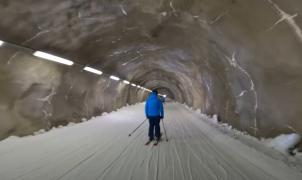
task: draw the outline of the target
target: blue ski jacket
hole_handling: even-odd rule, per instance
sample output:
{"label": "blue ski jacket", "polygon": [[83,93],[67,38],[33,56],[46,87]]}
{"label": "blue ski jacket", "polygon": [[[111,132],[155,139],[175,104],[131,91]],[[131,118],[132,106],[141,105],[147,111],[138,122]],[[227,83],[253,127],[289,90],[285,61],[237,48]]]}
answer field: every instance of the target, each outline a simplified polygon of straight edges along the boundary
{"label": "blue ski jacket", "polygon": [[164,114],[163,105],[162,103],[157,96],[156,93],[152,92],[149,96],[146,101],[145,108],[145,113],[147,118],[152,117],[160,117],[161,119],[164,118]]}

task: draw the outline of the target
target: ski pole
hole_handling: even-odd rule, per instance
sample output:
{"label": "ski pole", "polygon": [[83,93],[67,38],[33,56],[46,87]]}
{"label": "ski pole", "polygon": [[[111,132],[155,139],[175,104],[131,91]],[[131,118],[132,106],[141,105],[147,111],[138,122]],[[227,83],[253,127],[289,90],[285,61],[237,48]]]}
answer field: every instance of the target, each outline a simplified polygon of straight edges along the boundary
{"label": "ski pole", "polygon": [[145,119],[139,126],[132,131],[129,135],[130,136],[138,129],[145,123],[147,119]]}
{"label": "ski pole", "polygon": [[167,138],[166,130],[164,125],[164,121],[162,120],[163,127],[166,139],[167,142],[168,140],[168,136]]}

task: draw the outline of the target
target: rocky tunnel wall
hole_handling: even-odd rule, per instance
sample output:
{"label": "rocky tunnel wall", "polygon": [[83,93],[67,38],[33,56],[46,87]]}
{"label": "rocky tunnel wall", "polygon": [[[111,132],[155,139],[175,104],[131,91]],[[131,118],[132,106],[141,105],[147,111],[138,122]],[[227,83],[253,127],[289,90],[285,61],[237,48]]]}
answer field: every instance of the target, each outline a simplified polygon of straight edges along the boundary
{"label": "rocky tunnel wall", "polygon": [[[270,137],[281,133],[296,132],[301,133],[302,80],[302,33],[301,26],[302,2],[298,0],[283,1],[279,0],[184,0],[158,1],[146,0],[116,1],[78,0],[52,1],[42,0],[38,2],[10,0],[0,2],[0,13],[4,18],[0,23],[0,39],[17,44],[57,54],[125,78],[150,89],[155,88],[177,101],[211,115],[217,114],[220,120],[258,137]],[[136,90],[126,89],[117,84],[111,84],[105,79],[96,79],[76,68],[65,70],[60,67],[46,63],[49,68],[56,69],[44,71],[40,76],[18,76],[25,81],[34,81],[40,78],[46,78],[48,83],[45,87],[37,86],[31,87],[42,94],[38,98],[46,97],[50,92],[57,92],[52,100],[57,105],[49,106],[56,110],[62,107],[80,110],[69,116],[74,111],[54,112],[53,116],[80,118],[88,115],[117,108],[128,102],[132,103],[143,100],[146,95]],[[1,49],[4,54],[2,58],[4,65],[10,59],[23,59],[27,56]],[[26,90],[23,85],[14,84],[3,89],[3,99],[11,97],[6,95],[18,89]],[[16,73],[6,65],[2,67],[3,72]],[[52,78],[47,78],[50,74],[60,80],[52,84]],[[32,101],[32,106],[42,106],[40,101]],[[61,87],[62,91],[52,91],[53,87]],[[67,100],[61,101],[66,95],[65,90],[69,95]],[[24,99],[34,99],[37,95],[28,97]],[[34,119],[45,117],[40,111],[40,116]],[[96,102],[96,93],[101,103]],[[35,62],[36,66],[43,62]],[[1,80],[6,83],[11,80]]]}
{"label": "rocky tunnel wall", "polygon": [[[84,71],[83,66],[77,65],[71,66],[67,66],[48,61],[35,57],[28,52],[16,47],[10,47],[10,44],[5,47],[0,48],[0,60],[1,64],[0,69],[0,108],[0,117],[1,121],[0,132],[0,140],[10,135],[15,135],[22,136],[31,134],[41,129],[47,130],[62,125],[66,125],[71,122],[76,123],[88,118],[99,115],[105,112],[110,112],[128,104],[133,104],[144,100],[147,92],[125,84],[120,81],[111,80],[108,76],[104,75],[100,76]],[[139,92],[140,96],[134,96],[130,94],[138,94]]]}

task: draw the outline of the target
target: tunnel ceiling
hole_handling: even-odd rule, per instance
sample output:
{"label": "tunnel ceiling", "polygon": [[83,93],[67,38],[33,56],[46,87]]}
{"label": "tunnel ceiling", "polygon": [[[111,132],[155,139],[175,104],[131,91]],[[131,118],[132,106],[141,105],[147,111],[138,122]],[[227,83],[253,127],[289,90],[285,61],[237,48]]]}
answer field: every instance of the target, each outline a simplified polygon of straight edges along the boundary
{"label": "tunnel ceiling", "polygon": [[[302,125],[299,121],[301,113],[298,107],[302,107],[302,99],[299,91],[302,90],[301,81],[302,33],[301,28],[302,1],[298,0],[283,1],[279,0],[174,0],[169,1],[161,0],[43,0],[37,1],[29,0],[1,0],[0,5],[0,14],[2,18],[0,22],[0,39],[34,49],[52,53],[70,59],[81,64],[98,68],[109,74],[113,74],[150,88],[156,88],[166,93],[180,102],[199,109],[209,114],[218,114],[225,121],[231,121],[236,127],[243,127],[249,131],[256,133],[259,129],[268,127],[272,123],[285,129],[289,126],[296,126],[298,131],[302,131]],[[289,105],[281,113],[271,114],[278,109],[280,104]],[[291,91],[291,97],[287,96]]]}

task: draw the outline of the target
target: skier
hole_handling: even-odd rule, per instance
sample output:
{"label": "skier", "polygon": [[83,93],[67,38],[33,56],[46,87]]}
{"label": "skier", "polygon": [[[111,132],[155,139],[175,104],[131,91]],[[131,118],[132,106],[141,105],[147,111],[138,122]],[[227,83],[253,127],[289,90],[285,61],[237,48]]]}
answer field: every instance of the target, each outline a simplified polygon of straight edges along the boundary
{"label": "skier", "polygon": [[164,112],[163,105],[159,98],[158,99],[158,94],[157,90],[153,90],[151,94],[149,96],[146,101],[145,108],[145,112],[146,116],[149,121],[149,133],[148,131],[149,140],[146,144],[146,145],[150,143],[150,142],[154,140],[154,130],[155,128],[155,133],[156,141],[154,145],[157,145],[161,137],[160,126],[160,120],[164,118]]}
{"label": "skier", "polygon": [[165,97],[164,96],[160,96],[159,98],[162,103],[165,104]]}

